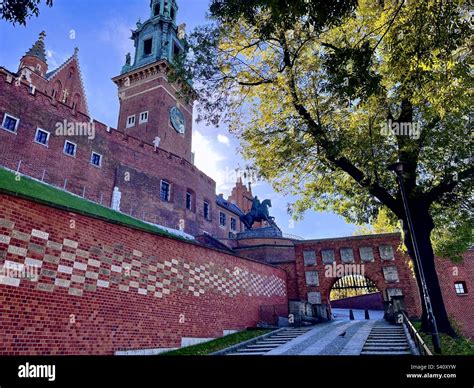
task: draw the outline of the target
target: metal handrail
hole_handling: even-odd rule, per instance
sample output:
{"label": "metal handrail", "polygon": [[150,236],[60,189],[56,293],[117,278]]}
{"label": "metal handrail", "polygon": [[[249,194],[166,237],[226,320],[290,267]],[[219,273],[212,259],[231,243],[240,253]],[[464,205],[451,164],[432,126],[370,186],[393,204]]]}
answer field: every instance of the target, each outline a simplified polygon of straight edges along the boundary
{"label": "metal handrail", "polygon": [[403,323],[406,327],[418,350],[422,356],[432,356],[433,354],[420,335],[409,319],[404,311],[402,311],[403,318]]}

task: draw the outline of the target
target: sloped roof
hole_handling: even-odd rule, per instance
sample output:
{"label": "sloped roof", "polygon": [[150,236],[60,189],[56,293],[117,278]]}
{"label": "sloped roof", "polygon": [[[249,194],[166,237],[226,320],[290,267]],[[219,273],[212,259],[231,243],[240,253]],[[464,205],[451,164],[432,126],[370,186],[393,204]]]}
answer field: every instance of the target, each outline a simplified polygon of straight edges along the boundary
{"label": "sloped roof", "polygon": [[78,53],[79,49],[75,48],[74,54],[61,65],[56,69],[46,74],[45,78],[49,81],[53,80],[60,72],[72,63],[75,62],[75,66],[77,69],[79,75],[79,79],[82,90],[82,95],[84,99],[84,103],[86,108],[86,113],[89,117],[90,115],[86,96],[85,89],[82,74],[78,57]]}
{"label": "sloped roof", "polygon": [[46,35],[44,31],[42,32],[41,32],[38,39],[31,48],[27,51],[25,55],[32,56],[36,57],[46,63],[47,61],[46,56],[46,52],[45,48],[44,39]]}
{"label": "sloped roof", "polygon": [[217,196],[216,197],[216,204],[220,206],[239,216],[244,215],[244,212],[236,205],[224,199],[223,196],[219,195]]}

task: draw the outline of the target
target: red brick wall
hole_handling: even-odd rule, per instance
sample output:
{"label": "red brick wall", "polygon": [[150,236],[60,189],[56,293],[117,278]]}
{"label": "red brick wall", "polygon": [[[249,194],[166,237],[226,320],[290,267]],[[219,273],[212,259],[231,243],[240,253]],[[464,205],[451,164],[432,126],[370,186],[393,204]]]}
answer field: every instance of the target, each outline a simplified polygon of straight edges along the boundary
{"label": "red brick wall", "polygon": [[[443,299],[449,316],[453,319],[460,328],[463,334],[474,339],[474,250],[471,249],[465,253],[463,262],[459,263],[454,263],[447,259],[437,258],[436,261],[437,271],[443,295]],[[461,295],[456,295],[454,283],[464,281],[467,289],[467,294]]]}
{"label": "red brick wall", "polygon": [[[1,333],[0,354],[18,355],[71,354],[113,354],[116,350],[179,347],[182,337],[217,337],[223,335],[223,330],[242,329],[258,323],[260,306],[286,305],[285,273],[281,269],[196,245],[63,211],[7,195],[0,195],[0,264],[41,265],[39,279],[0,278]],[[75,220],[75,228],[71,229],[71,220]]]}
{"label": "red brick wall", "polygon": [[[336,265],[342,264],[340,253],[340,248],[352,248],[354,255],[354,264],[364,264],[364,275],[372,280],[385,297],[387,288],[397,288],[401,289],[405,298],[405,303],[408,313],[413,316],[420,315],[420,304],[414,275],[408,266],[409,258],[397,249],[400,243],[400,237],[397,233],[389,235],[374,235],[317,240],[299,242],[295,243],[296,259],[296,269],[298,276],[298,286],[300,299],[307,300],[308,292],[321,292],[321,303],[329,303],[331,289],[337,278],[325,276],[325,266],[322,262],[321,249],[333,249],[335,253],[335,261]],[[398,272],[399,282],[389,283],[384,279],[383,267],[396,266]],[[378,249],[379,245],[392,245],[394,254],[394,260],[388,261],[382,261]],[[372,247],[374,258],[373,262],[362,263],[359,253],[359,247]],[[305,271],[319,271],[319,286],[307,286],[305,276]],[[316,252],[316,266],[304,266],[303,255],[304,250],[311,250]]]}
{"label": "red brick wall", "polygon": [[[81,196],[84,191],[87,198],[110,206],[114,186],[118,186],[122,193],[121,210],[136,217],[161,224],[168,227],[178,229],[180,224],[180,220],[184,220],[184,230],[188,233],[195,235],[201,234],[205,231],[219,237],[228,237],[222,229],[218,227],[218,212],[215,200],[215,182],[186,160],[161,149],[154,150],[154,146],[94,121],[95,127],[95,138],[91,140],[84,136],[55,136],[56,123],[66,120],[73,122],[89,122],[90,118],[80,113],[73,113],[71,108],[38,91],[34,95],[30,94],[25,84],[18,86],[6,82],[6,73],[0,71],[0,121],[6,112],[21,120],[16,135],[0,129],[0,164],[9,168],[16,169],[19,161],[22,160],[21,172],[39,179],[44,178],[45,182],[62,187],[67,178],[67,190]],[[168,180],[172,185],[172,199],[170,203],[163,203],[159,198],[160,179]],[[51,133],[48,147],[33,142],[38,127]],[[78,144],[76,158],[63,154],[64,143],[66,139]],[[185,196],[187,188],[194,192],[195,211],[188,211],[185,207]],[[102,167],[98,168],[90,164],[91,152],[97,152],[103,156]],[[211,209],[211,223],[203,217],[203,201],[209,202]]]}
{"label": "red brick wall", "polygon": [[286,283],[288,298],[290,300],[300,300],[299,292],[298,287],[298,275],[296,271],[296,267],[295,262],[291,262],[287,263],[278,263],[278,267],[282,268],[286,273],[287,285]]}
{"label": "red brick wall", "polygon": [[[135,73],[129,75],[130,85],[126,86],[119,82],[120,110],[117,129],[140,139],[148,143],[152,143],[156,136],[160,137],[160,147],[191,162],[192,127],[193,121],[193,105],[179,97],[175,87],[169,84],[164,73],[164,66],[152,65],[147,70],[141,69]],[[185,118],[186,128],[185,134],[180,134],[171,126],[169,113],[171,108],[178,105]],[[145,111],[149,112],[148,123],[139,124],[139,114]],[[127,118],[133,115],[137,118],[134,127],[127,128]]]}

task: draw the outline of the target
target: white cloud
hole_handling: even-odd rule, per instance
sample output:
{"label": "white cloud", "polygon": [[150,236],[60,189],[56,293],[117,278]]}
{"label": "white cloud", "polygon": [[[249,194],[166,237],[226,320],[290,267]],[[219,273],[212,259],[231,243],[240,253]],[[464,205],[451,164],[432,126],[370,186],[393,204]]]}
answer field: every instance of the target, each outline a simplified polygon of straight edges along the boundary
{"label": "white cloud", "polygon": [[193,134],[193,150],[195,153],[195,165],[208,176],[216,181],[217,188],[218,192],[226,188],[228,182],[226,170],[223,166],[226,159],[226,157],[217,150],[210,137],[205,136],[198,130],[194,129]]}
{"label": "white cloud", "polygon": [[217,137],[218,142],[227,146],[231,145],[230,144],[230,140],[227,136],[220,134],[218,134]]}
{"label": "white cloud", "polygon": [[56,51],[49,49],[46,52],[48,67],[49,71],[55,70],[56,69],[62,65],[72,54],[71,52],[69,56],[65,55],[61,55],[56,52]]}

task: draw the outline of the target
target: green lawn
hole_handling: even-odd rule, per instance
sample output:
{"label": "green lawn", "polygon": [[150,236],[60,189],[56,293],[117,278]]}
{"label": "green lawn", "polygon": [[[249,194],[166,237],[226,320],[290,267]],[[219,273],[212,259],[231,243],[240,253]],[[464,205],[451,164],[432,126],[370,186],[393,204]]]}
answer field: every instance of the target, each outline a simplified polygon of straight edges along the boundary
{"label": "green lawn", "polygon": [[161,355],[180,356],[197,356],[208,355],[212,353],[226,348],[251,339],[268,333],[272,331],[268,329],[256,329],[252,330],[247,330],[232,334],[204,343],[179,349],[161,354]]}
{"label": "green lawn", "polygon": [[0,168],[0,192],[13,194],[23,198],[31,199],[37,202],[54,206],[65,210],[95,217],[111,222],[118,223],[145,231],[176,239],[185,240],[184,238],[171,234],[164,230],[108,208],[81,198],[61,190],[21,175],[16,176],[13,172]]}
{"label": "green lawn", "polygon": [[[460,335],[458,338],[453,338],[449,336],[444,334],[440,334],[441,347],[442,351],[442,355],[474,355],[474,342],[467,338]],[[435,356],[434,349],[432,344],[431,333],[420,332],[421,326],[421,321],[414,321],[413,324],[416,329],[420,334],[422,338],[430,349]]]}

